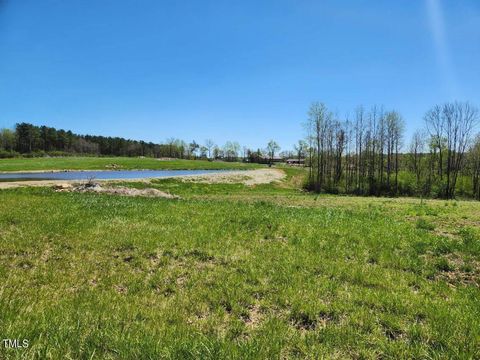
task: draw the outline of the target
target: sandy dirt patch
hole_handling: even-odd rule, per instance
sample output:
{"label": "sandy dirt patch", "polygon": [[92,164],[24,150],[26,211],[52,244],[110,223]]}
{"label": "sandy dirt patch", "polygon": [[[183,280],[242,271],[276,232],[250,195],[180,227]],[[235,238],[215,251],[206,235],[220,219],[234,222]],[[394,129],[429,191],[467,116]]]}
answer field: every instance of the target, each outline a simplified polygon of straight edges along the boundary
{"label": "sandy dirt patch", "polygon": [[182,176],[181,179],[184,182],[194,182],[211,184],[220,183],[242,183],[248,186],[252,186],[262,184],[266,184],[283,180],[287,176],[282,170],[276,169],[257,169],[255,170],[231,171],[221,173],[217,173],[198,175],[194,175]]}
{"label": "sandy dirt patch", "polygon": [[2,189],[6,189],[22,187],[36,186],[45,187],[58,185],[63,184],[74,184],[79,182],[77,181],[54,180],[29,180],[27,181],[14,181],[0,182],[0,190]]}
{"label": "sandy dirt patch", "polygon": [[67,184],[58,184],[54,186],[56,192],[69,192],[92,193],[110,194],[114,195],[129,196],[156,197],[166,198],[171,199],[179,199],[179,197],[153,188],[148,188],[140,189],[124,187],[120,186],[116,187],[103,186],[97,183],[88,183],[84,184],[77,185]]}

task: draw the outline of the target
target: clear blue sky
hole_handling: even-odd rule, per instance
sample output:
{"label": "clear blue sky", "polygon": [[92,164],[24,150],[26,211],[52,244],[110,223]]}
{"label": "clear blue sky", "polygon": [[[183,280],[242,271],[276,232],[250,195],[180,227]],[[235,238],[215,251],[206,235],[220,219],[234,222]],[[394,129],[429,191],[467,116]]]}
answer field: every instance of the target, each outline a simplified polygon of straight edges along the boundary
{"label": "clear blue sky", "polygon": [[337,1],[303,0],[186,1],[108,0],[0,0],[0,127],[11,127],[14,123],[23,121],[69,129],[75,132],[117,136],[159,142],[171,136],[201,142],[210,137],[220,145],[230,139],[252,147],[263,147],[270,138],[276,139],[285,150],[303,136],[302,124],[311,101],[321,100],[341,115],[352,112],[357,105],[380,104],[401,111],[407,123],[408,134],[421,125],[424,112],[433,104],[453,99],[468,100],[480,106],[480,0]]}

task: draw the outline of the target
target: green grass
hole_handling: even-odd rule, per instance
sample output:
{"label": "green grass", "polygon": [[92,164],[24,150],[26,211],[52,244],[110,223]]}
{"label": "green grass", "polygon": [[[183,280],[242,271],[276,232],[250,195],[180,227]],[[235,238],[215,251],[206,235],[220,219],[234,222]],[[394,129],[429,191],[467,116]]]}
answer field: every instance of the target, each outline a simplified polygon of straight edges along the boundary
{"label": "green grass", "polygon": [[111,169],[113,164],[118,169],[126,170],[141,169],[161,170],[162,169],[174,170],[215,169],[238,169],[257,168],[262,166],[257,164],[248,164],[236,162],[213,162],[202,160],[175,160],[163,161],[152,158],[112,157],[70,157],[48,158],[24,158],[0,159],[0,172],[17,171],[63,170],[100,170]]}
{"label": "green grass", "polygon": [[[248,187],[238,184],[195,184],[172,180],[157,180],[152,186],[182,196],[181,200],[134,198],[95,194],[57,193],[47,188],[23,188],[0,191],[0,334],[2,338],[30,339],[30,348],[21,350],[0,348],[0,358],[73,359],[108,358],[114,359],[321,358],[480,358],[480,237],[478,226],[480,205],[475,202],[420,201],[415,199],[401,199],[319,196],[306,194],[298,189],[302,171],[289,168],[287,180],[283,184]],[[139,182],[128,186],[143,187]]]}

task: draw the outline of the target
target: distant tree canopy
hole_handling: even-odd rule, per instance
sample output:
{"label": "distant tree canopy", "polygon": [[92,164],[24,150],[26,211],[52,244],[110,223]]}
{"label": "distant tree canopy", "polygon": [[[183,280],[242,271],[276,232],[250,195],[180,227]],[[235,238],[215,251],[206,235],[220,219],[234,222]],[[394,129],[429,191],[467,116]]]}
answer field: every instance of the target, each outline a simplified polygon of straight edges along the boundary
{"label": "distant tree canopy", "polygon": [[189,155],[185,150],[187,147],[185,143],[179,140],[173,140],[166,144],[157,144],[149,142],[125,139],[120,137],[112,137],[85,135],[79,135],[72,132],[45,126],[37,126],[27,123],[20,123],[15,125],[15,130],[4,129],[0,130],[0,148],[4,153],[13,152],[21,154],[40,154],[44,153],[59,154],[86,154],[106,156],[141,156],[164,157],[177,157],[181,158]]}
{"label": "distant tree canopy", "polygon": [[154,157],[158,158],[162,157],[186,159],[220,159],[226,161],[262,161],[261,154],[257,157],[248,156],[252,152],[245,147],[241,155],[242,148],[238,142],[227,141],[224,146],[219,147],[210,139],[205,140],[204,145],[198,143],[194,140],[188,143],[180,139],[168,138],[165,143],[158,144],[150,142],[132,140],[119,137],[112,137],[88,135],[79,135],[72,132],[45,126],[37,126],[27,123],[20,123],[15,125],[15,130],[0,129],[0,157],[25,156],[39,156],[48,155],[59,156],[76,155],[115,156],[123,156],[132,157],[137,156]]}

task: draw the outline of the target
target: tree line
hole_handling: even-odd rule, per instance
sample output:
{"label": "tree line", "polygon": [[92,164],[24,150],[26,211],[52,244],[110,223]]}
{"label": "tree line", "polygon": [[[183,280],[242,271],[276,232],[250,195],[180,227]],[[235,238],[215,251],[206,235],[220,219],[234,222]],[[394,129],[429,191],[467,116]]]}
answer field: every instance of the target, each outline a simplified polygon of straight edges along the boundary
{"label": "tree line", "polygon": [[352,119],[340,119],[322,103],[311,104],[305,126],[307,135],[305,140],[299,142],[295,149],[307,157],[310,167],[306,187],[314,192],[347,193],[366,195],[411,195],[446,198],[450,199],[458,195],[473,197],[480,200],[480,135],[474,136],[474,131],[479,121],[479,110],[467,102],[454,102],[435,106],[424,115],[424,127],[415,132],[408,147],[404,142],[404,121],[400,113],[394,110],[387,111],[382,107],[375,106],[368,110],[361,106],[357,108]]}
{"label": "tree line", "polygon": [[233,161],[268,162],[280,148],[274,141],[270,141],[265,150],[259,149],[253,150],[246,147],[241,147],[239,143],[234,141],[228,141],[222,146],[218,146],[213,140],[207,139],[202,145],[194,140],[188,143],[180,139],[170,138],[160,144],[149,142],[126,139],[121,137],[112,137],[76,134],[71,131],[44,126],[38,126],[27,123],[20,123],[15,125],[15,129],[0,129],[0,158],[20,156],[57,156],[80,155],[111,156],[126,156],[130,157],[139,156],[161,158],[165,157],[183,159],[217,159],[227,161]]}
{"label": "tree line", "polygon": [[122,138],[88,135],[79,135],[69,131],[24,123],[17,124],[13,130],[0,129],[0,157],[23,156],[64,156],[73,154],[103,156],[128,156],[163,157],[185,159],[203,159],[271,163],[277,160],[279,155],[284,158],[296,158],[308,167],[307,189],[316,192],[394,196],[398,195],[434,197],[451,199],[456,196],[473,197],[480,200],[480,134],[474,135],[479,121],[479,110],[468,102],[453,102],[434,106],[424,115],[424,126],[415,132],[407,145],[404,136],[405,125],[401,114],[394,110],[386,110],[381,106],[374,106],[369,109],[359,106],[351,117],[342,118],[328,109],[325,104],[317,102],[311,105],[305,125],[306,137],[293,146],[293,150],[280,153],[280,146],[273,140],[269,141],[265,149],[252,149],[241,146],[238,142],[228,141],[221,147],[208,138],[203,144],[193,141],[188,143],[180,139],[170,138],[159,144]]}

